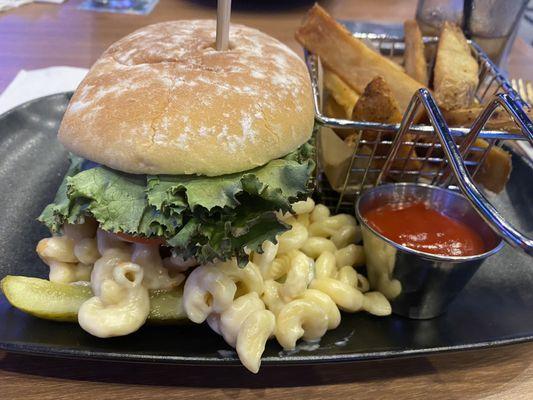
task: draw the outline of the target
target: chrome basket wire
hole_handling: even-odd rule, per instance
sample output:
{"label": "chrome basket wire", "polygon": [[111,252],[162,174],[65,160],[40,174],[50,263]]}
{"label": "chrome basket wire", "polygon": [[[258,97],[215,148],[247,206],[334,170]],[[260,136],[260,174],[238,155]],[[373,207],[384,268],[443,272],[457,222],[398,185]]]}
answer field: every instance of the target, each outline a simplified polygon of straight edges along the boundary
{"label": "chrome basket wire", "polygon": [[[352,211],[353,201],[363,190],[380,184],[387,179],[397,182],[423,182],[441,186],[459,188],[488,223],[511,245],[522,249],[533,256],[533,241],[525,236],[508,223],[491,204],[474,183],[473,179],[493,146],[501,146],[504,141],[529,140],[533,145],[533,125],[523,109],[531,106],[514,91],[509,83],[478,45],[469,41],[472,52],[479,64],[479,84],[474,97],[485,108],[470,128],[449,128],[428,89],[421,89],[415,94],[400,124],[383,124],[332,118],[325,116],[322,112],[322,91],[320,79],[320,62],[318,57],[306,51],[305,57],[311,78],[316,118],[319,124],[336,129],[351,129],[355,132],[373,132],[374,140],[359,139],[355,145],[342,187],[338,193],[332,190],[323,174],[319,163],[317,185],[322,193],[322,201],[337,211]],[[379,34],[355,33],[354,36],[367,42],[383,55],[391,57],[403,55],[404,39]],[[515,122],[521,133],[511,133],[493,130],[482,130],[497,108],[502,108]],[[414,125],[413,120],[424,109],[430,121],[430,125]],[[430,54],[434,55],[438,38],[425,36],[424,41]],[[483,148],[472,145],[478,137],[487,141],[488,146]],[[401,146],[408,146],[407,156],[396,156]],[[435,57],[428,63],[431,71]],[[378,146],[386,151],[377,153]],[[415,160],[418,168],[410,167]],[[407,133],[411,134],[409,138],[405,137]]]}

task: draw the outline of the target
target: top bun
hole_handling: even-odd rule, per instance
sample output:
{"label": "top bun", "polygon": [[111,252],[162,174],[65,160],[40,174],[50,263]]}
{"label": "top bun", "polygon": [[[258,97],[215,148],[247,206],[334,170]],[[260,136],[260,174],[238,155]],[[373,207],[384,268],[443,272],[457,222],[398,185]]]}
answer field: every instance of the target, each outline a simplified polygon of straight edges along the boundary
{"label": "top bun", "polygon": [[139,29],[110,46],[95,63],[74,94],[64,116],[59,132],[59,139],[67,149],[85,158],[128,173],[151,174],[196,174],[212,176],[248,170],[288,154],[310,138],[314,121],[311,89],[307,71],[302,60],[285,45],[260,31],[241,25],[231,25],[229,50],[221,52],[214,49],[216,24],[214,20],[183,20],[155,24]]}

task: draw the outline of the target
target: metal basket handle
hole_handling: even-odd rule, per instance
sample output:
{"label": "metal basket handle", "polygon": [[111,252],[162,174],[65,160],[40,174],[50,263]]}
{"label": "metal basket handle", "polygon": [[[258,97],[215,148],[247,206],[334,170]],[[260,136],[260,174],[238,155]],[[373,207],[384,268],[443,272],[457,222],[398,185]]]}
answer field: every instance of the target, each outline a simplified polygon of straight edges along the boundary
{"label": "metal basket handle", "polygon": [[[409,129],[421,104],[425,108],[431,124],[436,132],[448,162],[461,190],[479,214],[489,225],[495,231],[510,245],[523,250],[527,254],[533,257],[533,240],[524,235],[504,219],[477,187],[473,181],[465,165],[461,152],[468,152],[469,143],[465,145],[462,150],[458,148],[442,115],[435,101],[427,89],[421,89],[413,95],[383,168],[377,179],[377,184],[381,183],[391,167],[402,142],[402,138]],[[476,121],[465,141],[473,142],[484,124],[498,105],[502,105],[520,126],[524,135],[533,143],[533,125],[519,106],[508,95],[502,94],[495,98]]]}
{"label": "metal basket handle", "polygon": [[[497,108],[501,106],[509,115],[521,130],[522,136],[526,138],[533,146],[533,124],[523,110],[521,104],[526,104],[522,101],[514,98],[506,93],[500,93],[493,96],[491,100],[485,107],[479,116],[475,120],[468,133],[460,144],[459,149],[462,159],[466,159],[468,155],[470,148],[479,136],[482,130]],[[443,184],[449,181],[450,170],[448,167],[439,181]]]}
{"label": "metal basket handle", "polygon": [[533,124],[516,99],[513,99],[508,93],[499,93],[494,96],[474,122],[469,133],[466,137],[465,141],[461,143],[461,155],[466,156],[470,147],[476,139],[483,128],[494,112],[499,106],[503,107],[520,128],[523,135],[533,144]]}

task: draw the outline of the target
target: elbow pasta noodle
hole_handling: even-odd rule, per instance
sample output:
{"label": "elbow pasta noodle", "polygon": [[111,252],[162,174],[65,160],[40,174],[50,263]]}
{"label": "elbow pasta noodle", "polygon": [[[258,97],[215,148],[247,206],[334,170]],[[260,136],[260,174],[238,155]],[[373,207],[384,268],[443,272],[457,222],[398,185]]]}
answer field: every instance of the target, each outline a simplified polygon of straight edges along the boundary
{"label": "elbow pasta noodle", "polygon": [[348,285],[349,286],[354,287],[358,289],[357,285],[358,281],[358,275],[354,268],[348,265],[346,265],[339,270],[337,276],[338,280]]}
{"label": "elbow pasta noodle", "polygon": [[278,237],[278,254],[288,253],[292,250],[296,250],[301,248],[308,238],[308,231],[306,227],[298,222],[294,222],[291,229],[285,232]]}
{"label": "elbow pasta noodle", "polygon": [[261,358],[266,342],[274,332],[275,326],[275,315],[270,311],[265,309],[265,305],[261,300],[256,292],[251,292],[236,299],[227,310],[220,314],[211,314],[208,319],[209,326],[216,332],[222,335],[227,343],[236,349],[239,357],[244,366],[254,373],[258,372]]}
{"label": "elbow pasta noodle", "polygon": [[317,259],[323,252],[328,251],[334,253],[337,249],[331,240],[327,239],[323,237],[311,237],[306,240],[300,250],[305,254],[313,259]]}
{"label": "elbow pasta noodle", "polygon": [[73,263],[66,263],[58,261],[50,261],[49,264],[50,271],[49,274],[49,279],[51,282],[62,283],[71,283],[81,281],[89,281],[91,273],[92,267],[91,265],[87,265],[80,263],[75,264]]}
{"label": "elbow pasta noodle", "polygon": [[347,214],[338,214],[338,215],[330,217],[325,218],[318,221],[314,221],[309,227],[310,233],[314,236],[329,237],[333,235],[337,232],[342,228],[347,226],[351,226],[356,227],[357,225],[354,217],[350,216]]}
{"label": "elbow pasta noodle", "polygon": [[272,263],[276,257],[278,250],[279,244],[277,243],[275,244],[270,241],[265,241],[262,245],[262,253],[253,253],[251,260],[254,264],[258,266],[260,270],[264,278],[267,272],[267,271]]}
{"label": "elbow pasta noodle", "polygon": [[330,216],[330,212],[328,208],[324,205],[320,204],[317,204],[313,210],[310,215],[310,218],[311,222],[318,222],[324,220]]}
{"label": "elbow pasta noodle", "polygon": [[214,313],[210,313],[206,320],[206,321],[209,327],[215,332],[220,335],[222,335],[222,331],[220,318],[220,314]]}
{"label": "elbow pasta noodle", "polygon": [[391,279],[387,273],[383,273],[379,278],[375,288],[384,295],[387,299],[391,300],[397,297],[401,293],[402,289],[401,282],[395,279]]}
{"label": "elbow pasta noodle", "polygon": [[357,267],[365,264],[365,255],[364,251],[363,246],[359,246],[354,244],[349,245],[336,251],[335,252],[335,257],[338,269],[347,265]]}
{"label": "elbow pasta noodle", "polygon": [[[389,315],[391,311],[389,300],[401,292],[401,284],[391,278],[390,254],[368,255],[369,280],[354,269],[366,262],[364,247],[355,244],[361,240],[361,230],[353,216],[345,214],[331,215],[329,208],[310,199],[292,204],[293,213],[276,213],[279,219],[291,225],[291,229],[278,236],[277,243],[266,241],[262,244],[262,252],[249,252],[250,262],[243,268],[239,268],[235,259],[199,265],[194,258],[187,259],[174,255],[162,259],[159,246],[126,242],[116,235],[99,229],[95,220],[89,218],[82,224],[66,224],[63,228],[63,236],[55,236],[39,241],[37,253],[50,268],[50,281],[69,283],[89,279],[94,296],[82,304],[78,314],[80,326],[88,332],[99,337],[119,336],[135,331],[146,321],[149,311],[148,289],[169,289],[184,283],[182,303],[187,316],[192,322],[199,323],[206,321],[211,329],[221,335],[228,344],[235,348],[243,365],[254,373],[258,372],[266,341],[274,336],[285,350],[294,349],[298,340],[319,340],[328,330],[337,328],[341,320],[340,310],[354,312],[362,310],[377,316]],[[377,268],[369,268],[370,264],[379,264]]]}
{"label": "elbow pasta noodle", "polygon": [[375,292],[369,292],[364,294],[363,309],[369,313],[378,316],[386,316],[392,314],[392,309],[390,304],[386,297],[382,293],[373,291]]}
{"label": "elbow pasta noodle", "polygon": [[292,205],[293,211],[294,211],[296,215],[300,215],[307,214],[311,213],[315,207],[315,202],[310,197],[305,200],[306,201],[301,201],[293,203]]}
{"label": "elbow pasta noodle", "polygon": [[266,268],[263,274],[263,279],[270,279],[277,280],[281,278],[286,275],[290,267],[291,261],[291,257],[287,254],[282,254],[274,259],[270,265]]}
{"label": "elbow pasta noodle", "polygon": [[74,254],[77,259],[81,262],[88,265],[93,264],[100,258],[100,254],[97,247],[96,239],[92,238],[83,238],[75,244],[74,249]]}
{"label": "elbow pasta noodle", "polygon": [[148,290],[142,286],[143,274],[142,268],[138,265],[130,262],[122,262],[113,268],[112,277],[104,280],[100,286],[100,296],[95,296],[84,302],[81,306],[78,313],[78,320],[81,327],[92,335],[103,338],[125,335],[138,330],[145,322],[149,314],[150,304]]}
{"label": "elbow pasta noodle", "polygon": [[277,316],[276,323],[276,337],[281,346],[287,350],[291,350],[295,348],[297,340],[302,337],[307,340],[317,340],[321,338],[328,329],[335,329],[340,323],[340,313],[338,308],[329,296],[324,293],[317,290],[307,289],[301,297],[288,303],[282,308]]}
{"label": "elbow pasta noodle", "polygon": [[328,315],[326,310],[321,309],[317,303],[308,299],[302,299],[300,298],[292,301],[285,305],[280,311],[276,319],[276,338],[282,347],[286,350],[291,350],[295,348],[297,340],[301,338],[311,341],[320,339],[326,333],[328,326]]}
{"label": "elbow pasta noodle", "polygon": [[341,318],[339,309],[330,297],[324,293],[320,291],[312,289],[307,289],[303,295],[302,298],[310,301],[318,305],[319,308],[324,311],[327,317],[328,321],[328,330],[335,329],[340,324]]}
{"label": "elbow pasta noodle", "polygon": [[367,271],[370,288],[377,290],[385,295],[388,300],[394,299],[401,293],[402,289],[401,283],[397,280],[392,278],[392,274],[394,267],[396,251],[393,247],[387,245],[374,235],[370,233],[367,229],[363,229],[362,234],[365,244]]}
{"label": "elbow pasta noodle", "polygon": [[232,259],[228,261],[215,264],[215,267],[225,274],[225,276],[233,280],[237,286],[237,296],[251,292],[255,292],[259,295],[263,293],[263,289],[264,283],[263,278],[259,269],[253,262],[249,262],[243,269],[239,267],[235,259]]}
{"label": "elbow pasta noodle", "polygon": [[284,213],[280,212],[278,212],[277,211],[276,216],[279,220],[284,222],[292,226],[296,221],[296,217],[292,214],[289,212]]}
{"label": "elbow pasta noodle", "polygon": [[335,230],[339,230],[340,229],[344,226],[357,226],[357,222],[354,216],[347,214],[338,214],[336,215],[331,217],[327,219],[329,225],[335,228]]}
{"label": "elbow pasta noodle", "polygon": [[93,266],[89,264],[84,264],[80,262],[75,265],[75,280],[74,282],[84,281],[86,282],[90,281],[90,278],[92,271]]}
{"label": "elbow pasta noodle", "polygon": [[264,291],[261,297],[266,306],[274,315],[278,315],[280,311],[286,303],[281,299],[279,292],[281,288],[282,284],[271,279],[264,282]]}
{"label": "elbow pasta noodle", "polygon": [[282,285],[280,291],[281,298],[286,302],[287,302],[301,295],[307,288],[312,278],[310,259],[303,253],[297,250],[293,250],[290,254],[291,261],[289,270],[288,270],[285,281]]}
{"label": "elbow pasta noodle", "polygon": [[75,281],[74,263],[66,263],[58,261],[51,261],[48,263],[49,269],[49,279],[51,282],[62,283],[70,283]]}
{"label": "elbow pasta noodle", "polygon": [[325,220],[317,222],[315,222],[311,223],[308,228],[310,236],[314,236],[318,237],[329,238],[337,232],[334,230],[329,228],[324,224]]}
{"label": "elbow pasta noodle", "polygon": [[103,281],[111,278],[113,270],[119,263],[129,261],[131,260],[131,252],[120,248],[110,249],[99,259],[95,263],[91,275],[91,287],[93,292],[96,296],[100,296],[100,288]]}
{"label": "elbow pasta noodle", "polygon": [[148,289],[170,289],[179,285],[186,277],[182,274],[174,274],[170,277],[169,270],[164,267],[159,251],[159,245],[152,245],[135,243],[133,246],[133,252],[131,257],[131,261],[141,266],[144,274],[143,285]]}
{"label": "elbow pasta noodle", "polygon": [[332,278],[322,278],[320,279],[315,279],[310,283],[310,288],[323,292],[329,296],[341,310],[351,312],[359,311],[363,307],[364,295],[354,287],[350,286],[343,282]]}
{"label": "elbow pasta noodle", "polygon": [[310,221],[310,214],[302,214],[296,216],[296,222],[302,225],[306,228],[308,228],[311,222]]}
{"label": "elbow pasta noodle", "polygon": [[317,279],[331,277],[335,278],[337,275],[336,259],[334,254],[329,251],[324,251],[317,259],[315,263],[315,275]]}
{"label": "elbow pasta noodle", "polygon": [[230,346],[236,348],[239,358],[245,367],[256,374],[259,369],[261,357],[265,347],[266,342],[273,333],[275,328],[275,315],[270,311],[265,309],[265,305],[256,292],[251,292],[236,299],[225,311],[220,314],[211,314],[207,320],[210,327],[216,332],[221,335]]}
{"label": "elbow pasta noodle", "polygon": [[230,346],[235,347],[238,334],[244,321],[252,314],[258,311],[265,309],[265,305],[256,292],[251,292],[238,298],[224,311],[219,315],[220,321],[219,326],[220,332],[225,340]]}
{"label": "elbow pasta noodle", "polygon": [[331,240],[335,245],[339,249],[348,246],[349,244],[353,244],[358,243],[361,239],[361,235],[360,230],[357,226],[347,225],[342,227],[331,235]]}
{"label": "elbow pasta noodle", "polygon": [[201,266],[194,269],[188,277],[185,282],[183,294],[183,307],[189,319],[196,323],[203,323],[211,313],[220,313],[227,309],[233,301],[237,288],[233,280],[227,276],[215,266],[211,265],[209,266]]}
{"label": "elbow pasta noodle", "polygon": [[36,251],[40,257],[45,263],[53,261],[68,263],[74,263],[79,262],[74,253],[74,248],[75,242],[71,239],[65,236],[54,236],[50,238],[43,239],[38,243]]}
{"label": "elbow pasta noodle", "polygon": [[236,350],[243,365],[249,370],[256,374],[259,370],[261,361],[261,357],[265,348],[266,342],[275,331],[276,319],[273,313],[268,310],[260,310],[250,315],[244,322],[238,334],[236,344]]}

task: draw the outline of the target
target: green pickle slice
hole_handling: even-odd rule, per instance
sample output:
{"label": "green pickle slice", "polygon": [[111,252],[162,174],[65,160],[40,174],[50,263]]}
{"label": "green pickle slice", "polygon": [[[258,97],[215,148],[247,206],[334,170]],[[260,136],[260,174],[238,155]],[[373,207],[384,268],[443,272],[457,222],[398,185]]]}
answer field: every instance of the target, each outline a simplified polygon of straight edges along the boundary
{"label": "green pickle slice", "polygon": [[[73,322],[77,321],[77,315],[80,305],[92,296],[92,292],[89,286],[75,285],[57,283],[38,278],[19,276],[7,276],[0,281],[0,289],[12,305],[24,312],[39,318],[57,321],[64,321]],[[186,318],[182,303],[182,288],[172,290],[150,290],[150,312],[148,318],[148,323],[163,324],[171,324],[180,322]]]}

